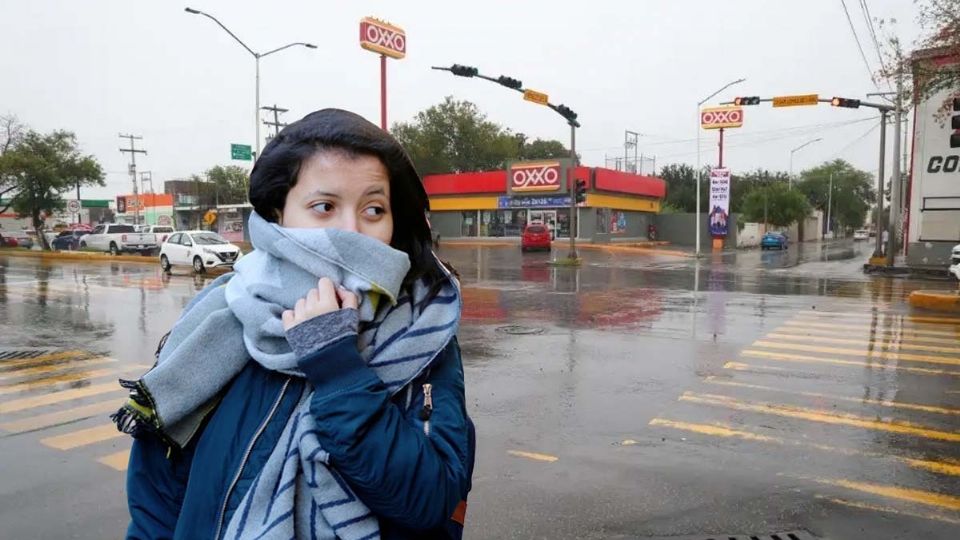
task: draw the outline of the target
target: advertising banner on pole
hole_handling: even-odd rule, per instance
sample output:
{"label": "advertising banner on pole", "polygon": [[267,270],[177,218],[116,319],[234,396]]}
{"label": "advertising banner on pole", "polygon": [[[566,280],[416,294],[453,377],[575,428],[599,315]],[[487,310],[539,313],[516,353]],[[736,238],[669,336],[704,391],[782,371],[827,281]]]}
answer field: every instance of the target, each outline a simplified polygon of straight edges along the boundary
{"label": "advertising banner on pole", "polygon": [[711,235],[715,238],[727,237],[728,232],[729,203],[730,199],[730,180],[731,174],[728,168],[715,168],[710,171],[710,198],[709,228]]}

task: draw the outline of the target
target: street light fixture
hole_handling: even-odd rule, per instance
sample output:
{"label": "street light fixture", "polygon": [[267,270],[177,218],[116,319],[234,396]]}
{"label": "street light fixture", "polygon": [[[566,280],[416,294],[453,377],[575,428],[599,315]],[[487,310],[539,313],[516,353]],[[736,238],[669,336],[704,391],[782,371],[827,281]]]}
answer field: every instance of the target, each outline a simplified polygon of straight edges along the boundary
{"label": "street light fixture", "polygon": [[256,138],[255,149],[256,147],[255,159],[259,157],[261,148],[260,125],[260,59],[264,57],[291,47],[297,46],[301,46],[312,49],[317,49],[316,44],[301,42],[294,42],[263,53],[258,53],[254,51],[217,19],[213,16],[205,12],[188,7],[184,7],[184,11],[191,14],[200,15],[204,16],[212,20],[225,31],[247,51],[255,58],[256,67],[255,98],[255,134]]}
{"label": "street light fixture", "polygon": [[807,146],[812,144],[824,140],[821,138],[815,138],[817,139],[810,140],[791,150],[790,155],[789,183],[789,186],[792,190],[793,176],[793,159],[794,153]]}
{"label": "street light fixture", "polygon": [[746,78],[741,78],[730,82],[697,103],[697,121],[696,152],[697,156],[696,179],[696,256],[701,257],[701,179],[702,175],[700,169],[700,137],[701,125],[700,110],[702,105],[721,92],[734,85],[745,82]]}

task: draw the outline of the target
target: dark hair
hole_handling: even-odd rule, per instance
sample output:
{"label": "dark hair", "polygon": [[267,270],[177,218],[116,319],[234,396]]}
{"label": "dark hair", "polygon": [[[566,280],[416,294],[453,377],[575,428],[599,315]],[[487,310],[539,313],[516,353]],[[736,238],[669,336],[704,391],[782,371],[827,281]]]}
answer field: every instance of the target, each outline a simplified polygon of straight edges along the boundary
{"label": "dark hair", "polygon": [[390,184],[390,202],[394,223],[391,246],[408,254],[411,262],[411,270],[407,278],[408,285],[417,279],[423,279],[424,283],[434,289],[428,297],[435,295],[445,276],[432,251],[432,239],[426,213],[429,209],[429,201],[421,180],[406,152],[391,135],[355,113],[337,109],[324,109],[312,113],[286,127],[266,145],[251,171],[249,198],[256,212],[267,221],[276,222],[290,189],[296,184],[301,165],[307,159],[319,152],[342,152],[349,156],[368,155],[376,157],[383,163],[388,172]]}

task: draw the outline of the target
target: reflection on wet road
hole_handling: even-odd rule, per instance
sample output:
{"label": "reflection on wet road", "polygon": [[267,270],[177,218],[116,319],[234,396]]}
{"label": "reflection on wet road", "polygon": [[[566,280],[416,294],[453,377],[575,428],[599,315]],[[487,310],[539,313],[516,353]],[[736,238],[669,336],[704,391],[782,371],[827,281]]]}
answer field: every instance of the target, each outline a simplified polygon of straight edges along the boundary
{"label": "reflection on wet road", "polygon": [[[756,534],[802,529],[831,538],[957,538],[960,514],[960,318],[909,314],[905,296],[925,283],[864,277],[858,270],[861,246],[793,246],[786,252],[739,252],[707,260],[586,250],[581,270],[550,267],[548,254],[521,254],[514,247],[445,249],[440,254],[459,270],[464,284],[464,320],[461,333],[470,411],[478,426],[479,444],[467,538],[627,538],[680,534]],[[129,444],[105,418],[124,399],[115,379],[139,375],[152,364],[155,345],[207,279],[186,274],[165,276],[149,265],[44,264],[0,257],[0,461],[1,537],[117,537],[125,524],[122,474]],[[50,510],[62,512],[62,521],[41,519]]]}

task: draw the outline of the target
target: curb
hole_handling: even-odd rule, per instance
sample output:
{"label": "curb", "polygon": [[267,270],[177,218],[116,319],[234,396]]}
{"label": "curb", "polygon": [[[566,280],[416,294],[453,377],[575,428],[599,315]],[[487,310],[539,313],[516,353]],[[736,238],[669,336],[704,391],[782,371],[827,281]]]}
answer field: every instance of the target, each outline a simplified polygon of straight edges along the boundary
{"label": "curb", "polygon": [[158,264],[158,259],[154,256],[140,256],[124,255],[112,256],[104,253],[82,252],[68,252],[26,251],[0,250],[0,257],[9,257],[28,258],[44,260],[64,261],[103,262],[127,262],[149,264]]}
{"label": "curb", "polygon": [[[694,254],[678,250],[662,249],[658,247],[643,247],[631,245],[601,244],[585,243],[577,243],[577,249],[589,249],[610,252],[626,253],[649,254],[653,254],[686,258],[693,258]],[[519,242],[469,241],[441,241],[441,248],[445,246],[460,248],[483,247],[506,247],[519,248]],[[554,247],[567,245],[564,240],[557,241],[553,241]]]}
{"label": "curb", "polygon": [[912,291],[909,297],[909,302],[912,307],[934,311],[952,313],[960,313],[960,292],[943,290],[938,291],[928,290]]}

